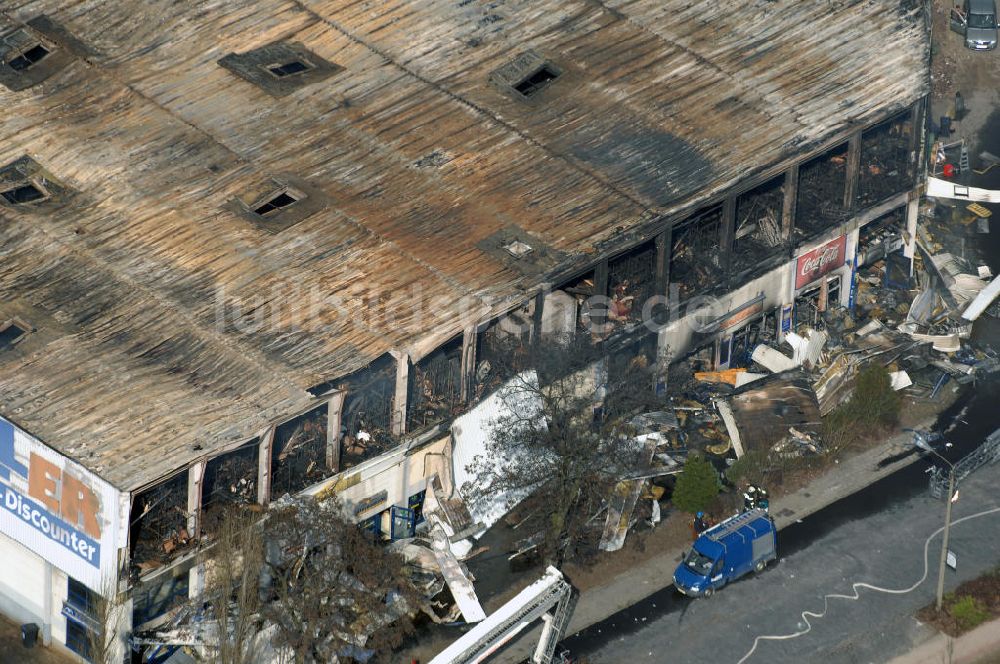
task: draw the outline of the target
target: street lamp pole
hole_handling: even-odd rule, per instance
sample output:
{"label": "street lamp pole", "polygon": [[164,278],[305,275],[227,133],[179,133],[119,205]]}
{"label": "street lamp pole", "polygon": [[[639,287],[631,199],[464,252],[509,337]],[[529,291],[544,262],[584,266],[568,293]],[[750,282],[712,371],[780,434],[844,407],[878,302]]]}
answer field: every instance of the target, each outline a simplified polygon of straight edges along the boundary
{"label": "street lamp pole", "polygon": [[946,500],[946,510],[939,567],[936,597],[936,611],[941,611],[943,603],[944,587],[944,579],[947,557],[952,508],[955,490],[955,467],[951,462],[931,447],[927,439],[919,432],[915,432],[914,441],[915,446],[924,451],[933,454],[945,463],[949,468],[948,490]]}
{"label": "street lamp pole", "polygon": [[[946,511],[938,576],[936,599],[936,608],[939,613],[942,609],[944,589],[944,581],[948,547],[952,508],[954,492],[955,476],[954,466],[945,460],[949,467],[949,473],[948,492],[946,502]],[[943,459],[939,454],[938,456]]]}

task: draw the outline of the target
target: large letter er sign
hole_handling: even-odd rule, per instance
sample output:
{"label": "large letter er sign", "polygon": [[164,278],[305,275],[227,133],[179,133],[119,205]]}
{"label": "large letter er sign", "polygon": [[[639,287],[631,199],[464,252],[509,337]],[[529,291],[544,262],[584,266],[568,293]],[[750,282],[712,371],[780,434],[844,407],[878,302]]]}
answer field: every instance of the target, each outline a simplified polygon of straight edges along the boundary
{"label": "large letter er sign", "polygon": [[116,563],[120,504],[120,492],[85,469],[54,451],[4,419],[0,417],[0,530],[97,592],[102,592],[105,575],[114,572]]}

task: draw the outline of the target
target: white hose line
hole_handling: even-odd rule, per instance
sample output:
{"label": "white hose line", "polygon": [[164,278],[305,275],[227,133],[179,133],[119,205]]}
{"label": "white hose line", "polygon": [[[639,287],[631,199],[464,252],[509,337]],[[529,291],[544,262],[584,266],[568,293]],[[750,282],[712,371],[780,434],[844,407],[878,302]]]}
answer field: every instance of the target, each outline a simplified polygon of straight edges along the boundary
{"label": "white hose line", "polygon": [[[823,596],[824,606],[822,612],[802,611],[801,616],[807,627],[795,633],[783,635],[768,635],[755,637],[752,648],[739,660],[738,664],[743,664],[754,654],[760,642],[765,640],[780,641],[793,639],[804,635],[811,631],[812,626],[809,620],[810,617],[818,619],[824,617],[829,607],[829,600],[836,599],[858,600],[860,597],[858,589],[865,588],[875,591],[891,594],[905,594],[913,591],[925,581],[929,573],[928,556],[929,546],[932,539],[942,532],[945,528],[941,527],[928,536],[925,542],[923,554],[924,570],[920,579],[908,588],[900,589],[889,589],[862,582],[852,583],[853,595],[837,594],[828,594]],[[955,526],[963,522],[1000,512],[1000,506],[954,520],[950,525]]]}

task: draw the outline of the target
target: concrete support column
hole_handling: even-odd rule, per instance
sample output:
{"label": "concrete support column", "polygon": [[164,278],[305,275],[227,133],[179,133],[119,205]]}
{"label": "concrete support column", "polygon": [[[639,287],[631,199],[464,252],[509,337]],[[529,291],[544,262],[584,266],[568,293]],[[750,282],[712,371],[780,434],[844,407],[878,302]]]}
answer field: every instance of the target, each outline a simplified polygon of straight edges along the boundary
{"label": "concrete support column", "polygon": [[267,505],[270,499],[271,481],[271,462],[273,442],[275,434],[276,426],[271,426],[260,436],[260,443],[258,447],[258,491],[257,502],[263,505]]}
{"label": "concrete support column", "polygon": [[463,339],[461,361],[461,393],[463,402],[468,402],[472,398],[475,380],[477,341],[478,337],[477,330],[477,326],[473,325],[463,329]]}
{"label": "concrete support column", "polygon": [[202,487],[207,463],[204,459],[192,464],[189,468],[187,477],[188,481],[187,488],[187,530],[191,538],[199,538],[200,532]]}
{"label": "concrete support column", "polygon": [[655,296],[666,296],[668,291],[670,253],[671,249],[672,227],[668,225],[664,231],[656,235],[655,240],[656,256],[655,273]]}
{"label": "concrete support column", "polygon": [[911,260],[911,274],[912,272],[912,260],[914,256],[917,227],[919,216],[919,210],[920,196],[918,191],[911,191],[908,195],[908,199],[906,211],[906,235],[903,250],[904,255]]}
{"label": "concrete support column", "polygon": [[391,419],[391,431],[394,436],[402,436],[406,430],[409,365],[409,355],[403,352],[391,351],[397,362],[397,371]]}
{"label": "concrete support column", "polygon": [[795,219],[798,187],[799,171],[799,166],[796,164],[788,168],[785,174],[781,222],[781,228],[782,238],[785,242],[789,242],[792,237]]}
{"label": "concrete support column", "polygon": [[859,181],[861,154],[861,130],[858,130],[852,134],[848,142],[848,149],[846,159],[846,177],[843,206],[846,210],[854,209],[859,185]]}
{"label": "concrete support column", "polygon": [[329,396],[328,403],[326,450],[326,461],[328,469],[334,473],[338,473],[340,469],[342,414],[345,397],[345,392],[339,391]]}

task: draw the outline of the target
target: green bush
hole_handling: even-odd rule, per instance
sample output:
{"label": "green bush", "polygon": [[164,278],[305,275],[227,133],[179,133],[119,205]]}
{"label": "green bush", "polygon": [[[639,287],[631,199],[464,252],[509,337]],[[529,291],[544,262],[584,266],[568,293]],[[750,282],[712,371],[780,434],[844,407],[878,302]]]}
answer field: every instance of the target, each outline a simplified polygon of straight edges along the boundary
{"label": "green bush", "polygon": [[898,393],[892,389],[890,373],[882,366],[877,364],[869,364],[860,371],[856,379],[855,392],[848,403],[847,412],[858,424],[892,426],[898,422],[901,405],[901,399]]}
{"label": "green bush", "polygon": [[991,615],[990,611],[979,601],[971,596],[963,596],[948,607],[948,612],[956,622],[959,628],[964,631],[970,630],[990,619]]}
{"label": "green bush", "polygon": [[693,454],[688,457],[683,470],[677,479],[672,498],[673,505],[682,511],[693,513],[706,510],[720,490],[720,482],[718,474],[710,462],[702,456]]}

